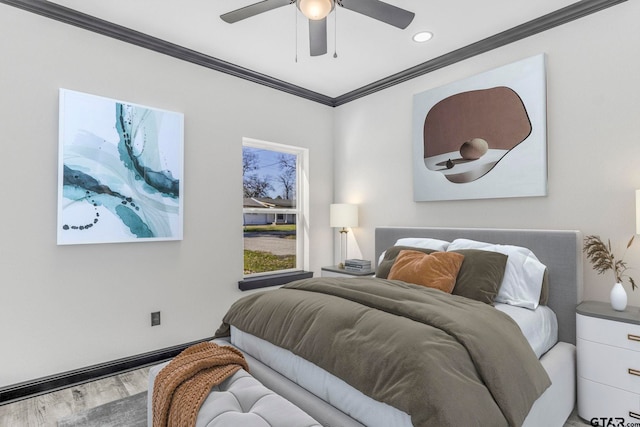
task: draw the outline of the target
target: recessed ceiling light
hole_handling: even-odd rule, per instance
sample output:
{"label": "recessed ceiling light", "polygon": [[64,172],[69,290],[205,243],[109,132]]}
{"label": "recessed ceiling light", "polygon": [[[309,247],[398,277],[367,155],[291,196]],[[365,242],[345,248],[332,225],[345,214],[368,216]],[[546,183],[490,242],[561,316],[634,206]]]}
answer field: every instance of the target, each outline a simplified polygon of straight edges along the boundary
{"label": "recessed ceiling light", "polygon": [[433,33],[426,31],[422,31],[417,33],[413,36],[413,40],[416,42],[420,43],[425,42],[429,40],[433,37]]}

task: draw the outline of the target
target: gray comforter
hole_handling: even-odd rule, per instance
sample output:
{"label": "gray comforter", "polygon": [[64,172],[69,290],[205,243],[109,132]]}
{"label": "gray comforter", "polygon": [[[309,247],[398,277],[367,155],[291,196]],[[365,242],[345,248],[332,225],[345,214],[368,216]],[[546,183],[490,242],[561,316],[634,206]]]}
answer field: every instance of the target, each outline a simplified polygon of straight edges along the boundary
{"label": "gray comforter", "polygon": [[398,281],[370,278],[319,278],[297,281],[279,289],[249,295],[235,302],[224,318],[216,337],[229,336],[229,324],[291,351],[328,371],[375,400],[386,403],[409,414],[415,427],[438,426],[520,426],[534,402],[550,384],[549,378],[515,322],[501,312],[486,304],[427,288]]}

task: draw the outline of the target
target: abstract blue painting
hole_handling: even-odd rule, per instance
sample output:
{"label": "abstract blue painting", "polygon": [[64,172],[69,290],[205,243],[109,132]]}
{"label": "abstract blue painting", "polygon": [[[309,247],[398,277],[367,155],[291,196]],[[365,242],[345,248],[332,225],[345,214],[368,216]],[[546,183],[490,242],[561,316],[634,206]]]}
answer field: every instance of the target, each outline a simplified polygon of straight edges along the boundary
{"label": "abstract blue painting", "polygon": [[57,241],[58,245],[75,244],[181,240],[183,235],[183,114],[143,106],[60,88],[60,107]]}

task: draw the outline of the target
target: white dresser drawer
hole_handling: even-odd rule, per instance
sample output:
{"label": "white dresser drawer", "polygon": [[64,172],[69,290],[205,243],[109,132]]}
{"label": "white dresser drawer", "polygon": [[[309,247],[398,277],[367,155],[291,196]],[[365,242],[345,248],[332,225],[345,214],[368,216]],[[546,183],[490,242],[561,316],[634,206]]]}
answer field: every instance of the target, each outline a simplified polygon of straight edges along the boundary
{"label": "white dresser drawer", "polygon": [[640,422],[640,410],[640,395],[636,394],[598,383],[582,378],[578,378],[578,415],[589,422],[593,418],[624,418],[628,423],[635,422]]}
{"label": "white dresser drawer", "polygon": [[577,340],[577,347],[579,356],[577,361],[578,371],[578,376],[587,379],[602,383],[625,390],[640,394],[640,353],[618,347],[601,344],[579,338]]}
{"label": "white dresser drawer", "polygon": [[640,352],[640,325],[622,322],[620,322],[577,314],[576,319],[576,327],[577,337],[583,339],[628,349],[635,351]]}

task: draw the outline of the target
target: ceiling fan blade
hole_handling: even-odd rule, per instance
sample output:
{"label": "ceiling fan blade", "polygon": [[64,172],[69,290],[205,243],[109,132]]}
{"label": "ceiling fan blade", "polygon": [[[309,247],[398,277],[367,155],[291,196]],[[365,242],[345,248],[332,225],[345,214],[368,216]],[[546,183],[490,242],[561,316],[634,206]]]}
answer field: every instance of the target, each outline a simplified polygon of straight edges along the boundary
{"label": "ceiling fan blade", "polygon": [[309,29],[310,51],[310,56],[318,56],[323,55],[327,53],[327,21],[325,17],[324,19],[320,20],[309,20]]}
{"label": "ceiling fan blade", "polygon": [[378,0],[342,0],[342,4],[345,8],[383,22],[401,29],[405,29],[412,21],[416,17],[414,13],[406,10]]}
{"label": "ceiling fan blade", "polygon": [[228,23],[234,23],[239,21],[256,15],[285,5],[291,4],[291,0],[266,0],[226,13],[220,16],[221,19]]}

